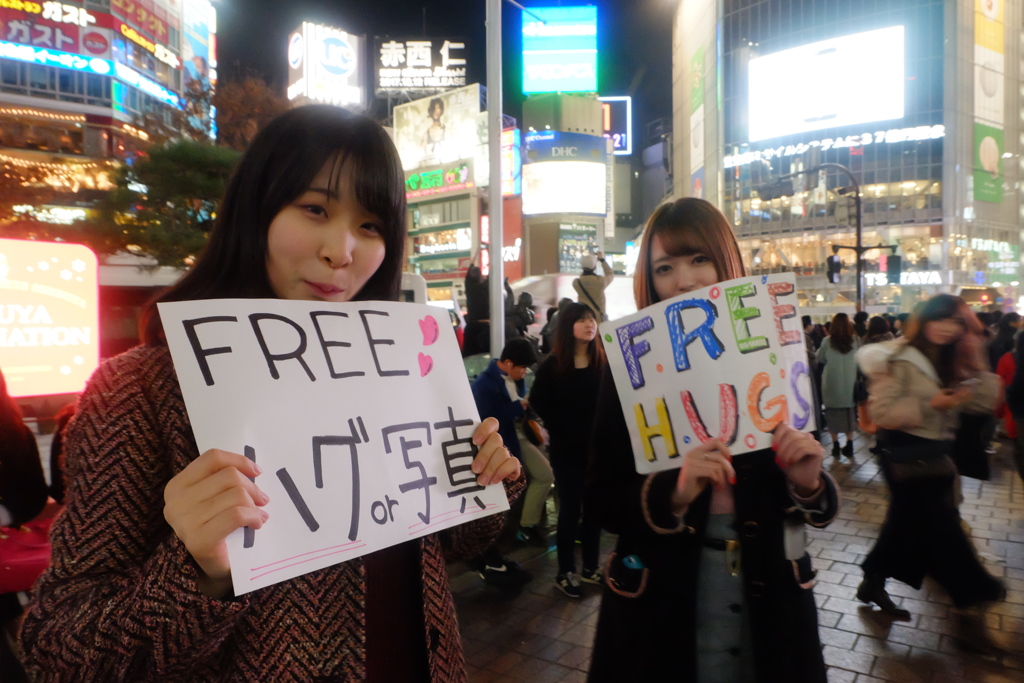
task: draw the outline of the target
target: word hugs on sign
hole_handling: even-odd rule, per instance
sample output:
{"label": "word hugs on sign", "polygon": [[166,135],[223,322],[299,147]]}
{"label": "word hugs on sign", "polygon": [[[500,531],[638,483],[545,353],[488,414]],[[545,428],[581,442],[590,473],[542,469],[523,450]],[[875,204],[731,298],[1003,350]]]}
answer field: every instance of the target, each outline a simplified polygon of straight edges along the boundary
{"label": "word hugs on sign", "polygon": [[331,303],[270,300],[215,300],[159,304],[159,311],[200,453],[212,447],[239,453],[258,463],[265,473],[256,482],[270,497],[268,522],[259,530],[241,529],[227,539],[235,594],[240,594],[509,509],[502,485],[480,487],[470,467],[478,451],[471,438],[479,420],[455,338],[444,311],[430,306],[389,302]]}
{"label": "word hugs on sign", "polygon": [[804,339],[797,314],[795,277],[791,274],[739,278],[669,299],[622,319],[600,325],[615,383],[630,434],[637,472],[644,473],[679,467],[683,453],[715,437],[727,444],[734,455],[770,447],[774,427],[784,422],[799,430],[814,430],[813,394]]}

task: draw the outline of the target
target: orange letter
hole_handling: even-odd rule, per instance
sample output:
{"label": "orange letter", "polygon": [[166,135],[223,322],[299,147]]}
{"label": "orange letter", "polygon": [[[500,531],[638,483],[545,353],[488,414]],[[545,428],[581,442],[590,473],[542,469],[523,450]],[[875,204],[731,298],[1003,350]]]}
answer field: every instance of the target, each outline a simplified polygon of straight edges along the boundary
{"label": "orange letter", "polygon": [[770,379],[768,373],[762,372],[754,376],[749,387],[747,397],[747,406],[748,412],[756,428],[765,433],[770,433],[781,423],[788,419],[788,406],[786,397],[781,395],[769,400],[765,404],[765,409],[780,408],[773,416],[767,418],[761,413],[760,406],[761,393],[770,386]]}

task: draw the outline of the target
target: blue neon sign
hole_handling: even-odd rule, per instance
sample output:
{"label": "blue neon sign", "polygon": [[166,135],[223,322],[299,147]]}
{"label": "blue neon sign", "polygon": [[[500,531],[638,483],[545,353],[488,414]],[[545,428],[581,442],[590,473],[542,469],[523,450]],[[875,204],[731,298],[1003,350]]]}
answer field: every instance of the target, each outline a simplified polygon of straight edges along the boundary
{"label": "blue neon sign", "polygon": [[0,57],[34,64],[38,64],[92,73],[100,75],[110,75],[113,70],[113,63],[109,60],[85,57],[77,54],[2,41],[0,41]]}
{"label": "blue neon sign", "polygon": [[118,77],[149,95],[179,109],[183,109],[180,98],[177,95],[150,79],[130,68],[116,61],[114,65]]}
{"label": "blue neon sign", "polygon": [[594,92],[598,91],[597,74],[597,7],[593,6],[529,8],[529,12],[523,12],[523,92],[528,94],[547,92]]}

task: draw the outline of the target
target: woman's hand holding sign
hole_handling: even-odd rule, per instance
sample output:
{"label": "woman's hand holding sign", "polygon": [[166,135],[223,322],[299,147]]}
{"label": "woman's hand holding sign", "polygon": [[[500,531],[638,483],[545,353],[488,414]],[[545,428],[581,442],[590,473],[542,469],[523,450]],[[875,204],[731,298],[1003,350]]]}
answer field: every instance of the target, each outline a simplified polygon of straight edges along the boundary
{"label": "woman's hand holding sign", "polygon": [[168,482],[164,492],[164,517],[199,566],[201,573],[198,583],[200,591],[209,597],[220,598],[227,594],[231,588],[230,569],[226,538],[239,527],[261,528],[268,518],[268,513],[260,508],[269,502],[269,497],[250,480],[261,473],[261,468],[241,454],[214,449],[209,449]]}
{"label": "woman's hand holding sign", "polygon": [[499,422],[492,416],[480,422],[473,435],[473,443],[479,446],[479,450],[472,463],[472,470],[477,476],[478,483],[485,486],[505,480],[514,481],[518,479],[521,473],[521,465],[519,459],[513,456],[504,445],[502,438],[498,432]]}
{"label": "woman's hand holding sign", "polygon": [[709,482],[717,489],[723,489],[727,483],[734,484],[736,480],[736,475],[731,463],[732,456],[725,444],[717,439],[712,439],[686,452],[672,497],[672,510],[677,515],[681,515],[689,504],[699,496]]}
{"label": "woman's hand holding sign", "polygon": [[808,497],[814,494],[820,486],[821,469],[824,453],[821,444],[810,434],[796,430],[782,422],[774,431],[772,448],[776,453],[776,462],[796,489],[796,494],[802,497]]}

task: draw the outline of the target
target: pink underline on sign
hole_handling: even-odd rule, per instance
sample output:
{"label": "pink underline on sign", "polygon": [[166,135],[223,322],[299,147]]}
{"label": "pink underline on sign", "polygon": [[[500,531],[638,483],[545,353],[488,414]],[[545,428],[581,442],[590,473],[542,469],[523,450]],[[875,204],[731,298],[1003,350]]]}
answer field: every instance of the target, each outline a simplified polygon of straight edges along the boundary
{"label": "pink underline on sign", "polygon": [[[467,516],[487,512],[489,509],[497,507],[497,504],[487,504],[484,509],[479,509],[469,512],[460,513],[455,517]],[[409,532],[410,536],[421,531],[432,528],[444,523],[449,520],[439,520],[432,524]],[[447,516],[447,512],[445,516]]]}
{"label": "pink underline on sign", "polygon": [[346,548],[362,542],[360,541],[355,541],[345,544],[333,546],[308,552],[284,559],[258,567],[251,568],[250,571],[259,571],[263,569],[308,555],[320,553],[329,550],[333,550],[339,548]]}
{"label": "pink underline on sign", "polygon": [[284,569],[292,567],[309,562],[315,561],[332,555],[344,553],[359,549],[365,547],[365,543],[352,547],[328,553],[296,562],[292,564],[276,568],[250,578],[250,581],[254,581],[262,577]]}

